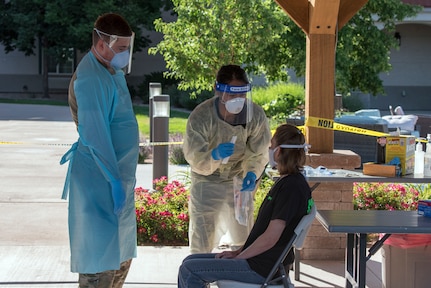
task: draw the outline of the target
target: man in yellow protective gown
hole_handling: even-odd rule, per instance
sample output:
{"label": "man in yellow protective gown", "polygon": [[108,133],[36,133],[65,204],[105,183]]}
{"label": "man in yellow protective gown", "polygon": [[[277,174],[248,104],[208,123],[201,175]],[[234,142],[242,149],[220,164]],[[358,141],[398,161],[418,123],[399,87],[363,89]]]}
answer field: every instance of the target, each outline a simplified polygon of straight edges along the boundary
{"label": "man in yellow protective gown", "polygon": [[189,116],[183,148],[186,159],[192,168],[191,176],[190,203],[189,210],[190,216],[189,237],[191,253],[207,253],[219,245],[240,246],[244,243],[253,223],[252,201],[248,208],[248,213],[244,217],[249,219],[240,219],[235,213],[234,191],[240,196],[251,196],[256,187],[256,180],[262,173],[268,161],[268,150],[271,136],[268,122],[263,110],[251,101],[251,89],[246,72],[238,65],[225,65],[218,71],[215,86],[215,97],[211,98],[197,106]]}

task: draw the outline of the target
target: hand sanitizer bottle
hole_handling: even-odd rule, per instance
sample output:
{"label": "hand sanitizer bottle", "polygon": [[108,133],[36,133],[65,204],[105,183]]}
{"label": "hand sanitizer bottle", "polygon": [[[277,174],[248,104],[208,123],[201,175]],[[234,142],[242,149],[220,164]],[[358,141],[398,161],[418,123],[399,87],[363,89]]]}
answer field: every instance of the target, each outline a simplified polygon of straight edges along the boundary
{"label": "hand sanitizer bottle", "polygon": [[424,176],[427,177],[431,177],[431,138],[431,134],[428,134],[427,137],[428,141],[426,145],[426,151],[424,157]]}
{"label": "hand sanitizer bottle", "polygon": [[414,174],[423,174],[424,172],[424,164],[425,152],[423,151],[423,147],[421,142],[419,140],[418,143],[416,145],[415,155],[415,159]]}

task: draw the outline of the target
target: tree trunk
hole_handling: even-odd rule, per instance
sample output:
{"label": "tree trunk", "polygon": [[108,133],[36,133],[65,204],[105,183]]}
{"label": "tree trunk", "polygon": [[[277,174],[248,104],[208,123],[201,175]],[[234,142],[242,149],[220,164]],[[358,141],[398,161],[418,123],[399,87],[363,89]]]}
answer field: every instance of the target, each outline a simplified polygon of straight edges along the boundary
{"label": "tree trunk", "polygon": [[48,56],[46,52],[48,45],[48,39],[45,37],[43,37],[41,43],[42,41],[42,76],[43,98],[50,98],[49,93],[49,84],[48,80],[49,60]]}

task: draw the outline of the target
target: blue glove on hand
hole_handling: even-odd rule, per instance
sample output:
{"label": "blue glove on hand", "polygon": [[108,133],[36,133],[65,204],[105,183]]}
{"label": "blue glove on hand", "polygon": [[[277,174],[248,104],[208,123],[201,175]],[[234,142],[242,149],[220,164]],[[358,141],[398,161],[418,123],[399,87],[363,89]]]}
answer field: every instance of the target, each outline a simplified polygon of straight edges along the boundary
{"label": "blue glove on hand", "polygon": [[112,183],[111,181],[112,188],[111,192],[113,200],[114,206],[114,214],[119,215],[122,211],[125,205],[126,201],[126,197],[124,189],[123,189],[121,181],[113,181]]}
{"label": "blue glove on hand", "polygon": [[256,186],[256,174],[250,171],[248,171],[243,181],[241,192],[249,191],[254,191],[254,190]]}
{"label": "blue glove on hand", "polygon": [[212,156],[214,160],[219,160],[228,157],[232,155],[234,151],[234,144],[229,142],[225,143],[222,143],[217,146],[217,148],[213,149],[211,153]]}

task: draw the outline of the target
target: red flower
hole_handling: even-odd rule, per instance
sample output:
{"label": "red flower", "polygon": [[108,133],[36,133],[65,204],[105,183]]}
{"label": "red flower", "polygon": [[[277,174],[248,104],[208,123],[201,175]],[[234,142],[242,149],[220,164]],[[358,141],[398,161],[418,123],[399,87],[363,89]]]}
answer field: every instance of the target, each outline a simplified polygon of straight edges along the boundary
{"label": "red flower", "polygon": [[177,218],[184,221],[188,221],[188,215],[187,215],[183,213],[182,213],[178,215]]}
{"label": "red flower", "polygon": [[151,241],[156,242],[158,242],[158,236],[159,235],[155,234],[151,236]]}

